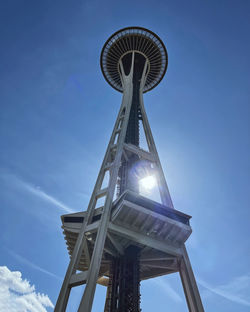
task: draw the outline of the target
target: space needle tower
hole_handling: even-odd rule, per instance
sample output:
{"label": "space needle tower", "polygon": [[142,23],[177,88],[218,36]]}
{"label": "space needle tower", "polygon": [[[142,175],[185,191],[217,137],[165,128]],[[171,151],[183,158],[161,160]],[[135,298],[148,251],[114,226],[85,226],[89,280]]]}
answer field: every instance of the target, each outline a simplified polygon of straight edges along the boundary
{"label": "space needle tower", "polygon": [[[70,257],[70,260],[55,308],[56,312],[66,311],[71,289],[80,285],[85,285],[78,309],[79,312],[91,312],[97,282],[107,287],[106,299],[104,308],[104,312],[140,312],[140,283],[145,280],[159,276],[179,272],[184,290],[188,307],[190,312],[204,312],[198,289],[186,249],[185,243],[192,231],[190,225],[190,216],[174,208],[158,155],[143,103],[143,94],[151,90],[159,84],[167,70],[168,60],[167,50],[159,37],[151,31],[140,27],[129,27],[120,30],[113,34],[106,42],[102,50],[100,60],[102,72],[107,82],[116,90],[122,93],[122,102],[104,158],[86,211],[61,216],[63,231]],[[153,200],[142,189],[157,188],[159,195],[159,200]],[[145,134],[147,148],[142,148],[142,133]]]}

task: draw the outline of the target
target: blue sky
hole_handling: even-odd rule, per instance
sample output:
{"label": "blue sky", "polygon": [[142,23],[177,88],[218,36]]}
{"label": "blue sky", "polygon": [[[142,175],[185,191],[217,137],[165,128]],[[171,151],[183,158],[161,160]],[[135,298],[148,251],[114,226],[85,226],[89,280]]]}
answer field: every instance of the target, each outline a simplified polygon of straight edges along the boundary
{"label": "blue sky", "polygon": [[[191,215],[193,232],[187,244],[188,251],[206,311],[221,312],[249,311],[250,305],[249,182],[249,123],[250,119],[249,98],[249,61],[250,49],[249,36],[250,4],[249,0],[231,1],[125,1],[16,1],[12,0],[0,2],[1,45],[0,54],[0,83],[1,105],[0,127],[1,143],[0,166],[0,224],[1,228],[0,287],[0,311],[17,311],[21,301],[25,307],[34,305],[33,311],[52,311],[69,259],[60,226],[60,215],[72,211],[85,210],[95,182],[121,101],[121,94],[112,89],[102,76],[99,64],[99,57],[103,44],[111,34],[121,28],[134,25],[146,27],[158,34],[165,44],[169,55],[169,66],[165,77],[161,83],[144,97],[146,109],[175,208]],[[142,283],[142,312],[159,311],[187,311],[185,300],[179,276],[176,274]],[[96,292],[93,312],[101,312],[106,290],[99,285]],[[69,311],[76,309],[81,290],[76,288],[71,295]]]}

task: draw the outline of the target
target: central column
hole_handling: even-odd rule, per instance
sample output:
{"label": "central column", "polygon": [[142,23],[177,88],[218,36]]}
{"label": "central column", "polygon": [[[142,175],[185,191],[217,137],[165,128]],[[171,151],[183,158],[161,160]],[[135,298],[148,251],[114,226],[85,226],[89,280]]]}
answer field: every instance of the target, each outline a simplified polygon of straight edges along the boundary
{"label": "central column", "polygon": [[[119,257],[113,257],[112,259],[110,285],[109,283],[107,299],[105,308],[105,312],[140,312],[140,258],[139,260],[140,250],[137,246],[130,245],[125,250],[123,255]],[[139,147],[139,121],[141,117],[140,108],[140,92],[142,92],[142,84],[145,79],[146,68],[147,64],[146,59],[142,54],[134,52],[133,91],[132,101],[128,125],[126,134],[125,143],[134,145]],[[129,190],[139,194],[139,183],[135,168],[139,159],[137,155],[132,155],[127,160],[123,158],[119,172],[119,188],[118,195],[121,195],[124,191]],[[121,60],[119,68],[122,80],[124,74],[128,76],[132,67],[132,52],[131,52],[124,55]]]}
{"label": "central column", "polygon": [[[125,143],[132,144],[139,147],[139,121],[141,117],[140,108],[140,89],[144,68],[146,66],[146,58],[141,54],[135,52],[134,60],[133,83],[133,91],[132,102],[129,119],[128,126],[126,134]],[[121,167],[119,173],[120,183],[119,196],[127,189],[137,193],[139,193],[139,186],[138,179],[136,179],[135,168],[134,168],[136,163],[139,159],[137,155],[133,155],[127,160],[123,159]],[[122,63],[125,75],[128,75],[132,66],[132,53],[127,53],[122,59]]]}

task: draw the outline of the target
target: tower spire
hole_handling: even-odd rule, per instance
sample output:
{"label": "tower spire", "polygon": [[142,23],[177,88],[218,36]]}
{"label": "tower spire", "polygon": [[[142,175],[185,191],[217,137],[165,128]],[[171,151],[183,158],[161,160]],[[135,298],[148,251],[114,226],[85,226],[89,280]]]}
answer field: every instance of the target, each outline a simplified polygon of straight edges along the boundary
{"label": "tower spire", "polygon": [[[143,93],[153,89],[161,80],[166,72],[168,59],[166,49],[159,37],[149,30],[138,27],[130,27],[121,30],[112,35],[104,45],[101,55],[101,67],[105,78],[112,87],[123,93],[122,103],[118,115],[88,207],[87,211],[62,216],[63,229],[69,252],[71,258],[55,308],[55,312],[61,312],[66,310],[71,288],[80,285],[85,284],[84,292],[78,309],[79,312],[91,312],[96,285],[100,283],[107,286],[107,295],[105,307],[105,312],[140,312],[140,282],[147,279],[176,272],[180,273],[189,309],[192,312],[204,312],[196,283],[184,244],[191,233],[191,228],[189,222],[190,216],[174,209],[145,110],[143,102]],[[148,177],[154,177],[158,184],[161,202],[152,201],[140,193],[140,181]],[[139,127],[140,121],[144,130],[148,147],[148,151],[143,150],[140,146],[140,138]],[[105,176],[108,176],[108,184],[104,185]]]}

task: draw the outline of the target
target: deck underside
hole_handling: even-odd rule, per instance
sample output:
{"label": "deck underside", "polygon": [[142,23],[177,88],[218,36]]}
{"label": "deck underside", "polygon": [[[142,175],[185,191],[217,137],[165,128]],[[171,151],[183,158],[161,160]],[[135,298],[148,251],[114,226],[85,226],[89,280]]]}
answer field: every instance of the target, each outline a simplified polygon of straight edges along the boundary
{"label": "deck underside", "polygon": [[[117,257],[128,247],[132,245],[140,247],[140,279],[143,280],[154,277],[171,273],[178,271],[178,258],[176,255],[162,251],[157,248],[152,248],[152,241],[163,243],[167,246],[177,248],[185,242],[190,235],[192,230],[189,224],[190,216],[184,214],[178,211],[171,209],[131,192],[126,192],[116,200],[113,204],[110,222],[110,230],[106,240],[100,268],[100,276],[110,276],[110,268],[112,257]],[[69,214],[62,216],[62,226],[69,254],[71,256],[83,221],[86,215],[86,211],[73,214]],[[87,244],[88,256],[86,253],[86,248],[83,252],[78,267],[79,272],[88,270],[89,264],[89,257],[91,258],[99,224],[102,212],[102,208],[97,208],[92,219],[92,223],[88,225],[85,234]],[[118,231],[121,228],[125,230],[122,233]],[[150,239],[151,245],[146,243]]]}

